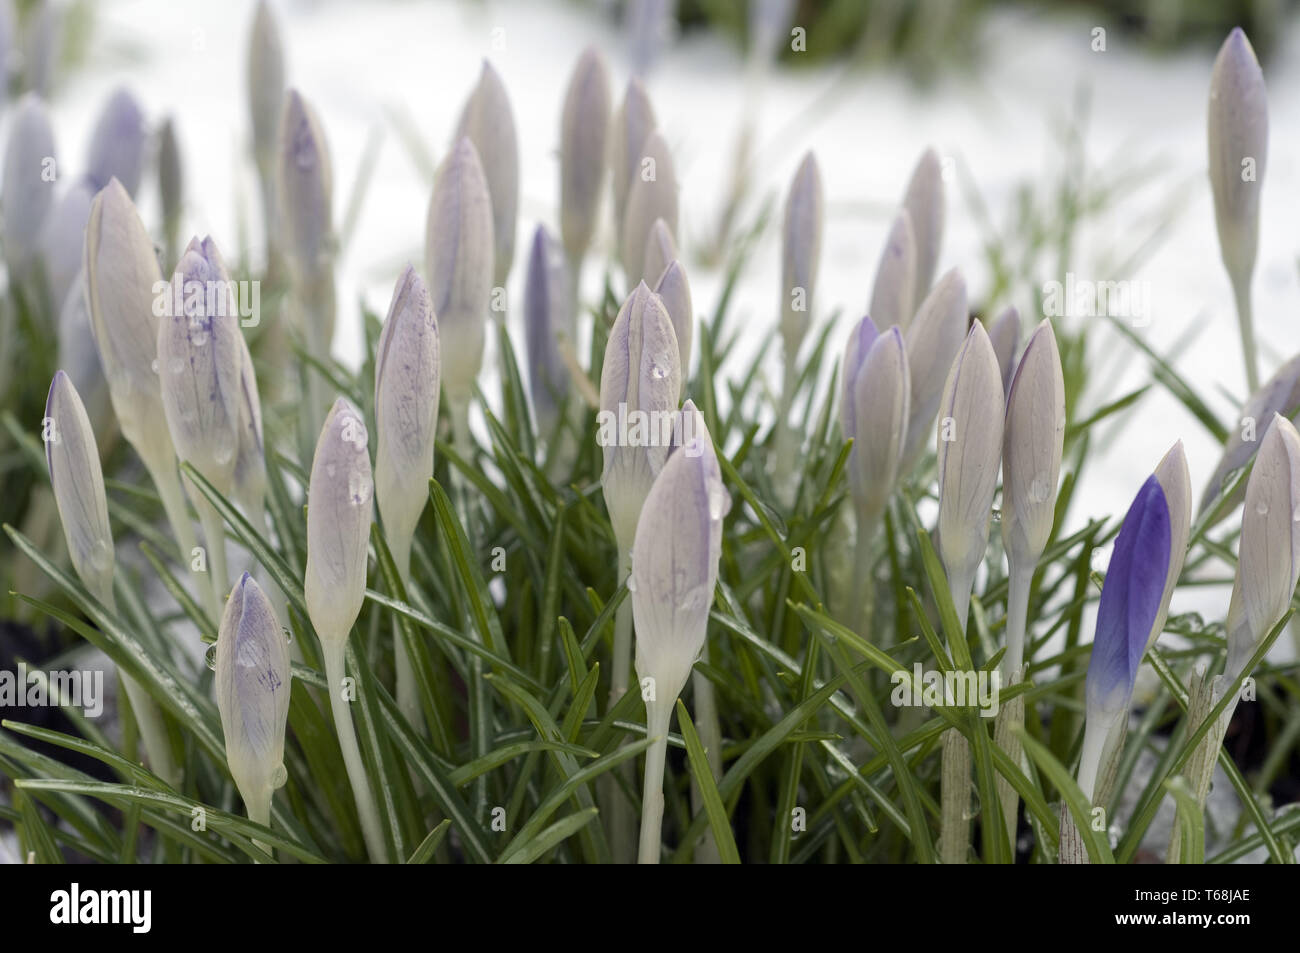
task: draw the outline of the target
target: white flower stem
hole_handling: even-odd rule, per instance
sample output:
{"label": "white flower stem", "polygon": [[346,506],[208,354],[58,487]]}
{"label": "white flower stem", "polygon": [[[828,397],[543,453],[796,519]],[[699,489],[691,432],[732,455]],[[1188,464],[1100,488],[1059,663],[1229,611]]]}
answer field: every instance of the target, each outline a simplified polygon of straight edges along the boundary
{"label": "white flower stem", "polygon": [[[396,677],[396,699],[399,710],[417,733],[424,735],[424,722],[417,681],[412,660],[407,650],[398,616],[394,613],[393,626],[395,653],[394,657]],[[403,539],[391,533],[389,538],[390,550],[400,580],[404,589],[408,587],[410,575],[409,569],[411,540],[409,535],[403,534]]]}
{"label": "white flower stem", "polygon": [[[610,775],[604,779],[602,799],[609,816],[609,829],[612,855],[615,863],[631,863],[636,843],[636,821],[632,806],[621,790],[617,779]],[[632,648],[633,619],[630,593],[616,611],[612,666],[608,706],[613,707],[629,689]],[[626,547],[619,545],[617,561],[619,582],[626,580],[630,572],[630,553]],[[614,769],[620,773],[631,788],[634,784],[634,768],[630,761]]]}
{"label": "white flower stem", "polygon": [[200,494],[196,494],[196,506],[207,546],[207,565],[210,578],[211,598],[210,605],[214,620],[219,623],[229,586],[229,581],[226,557],[224,524],[220,515],[208,500]]}
{"label": "white flower stem", "polygon": [[1232,282],[1245,360],[1248,391],[1253,395],[1258,389],[1259,385],[1257,352],[1254,333],[1251,293],[1251,275],[1248,273],[1241,276],[1232,275]]}
{"label": "white flower stem", "polygon": [[853,584],[850,599],[849,627],[860,634],[865,634],[869,631],[874,607],[874,595],[871,568],[872,543],[879,523],[859,510],[857,517],[857,526],[854,555]]}
{"label": "white flower stem", "polygon": [[[940,858],[944,864],[965,864],[970,838],[971,754],[969,741],[954,727],[944,732],[942,748]],[[973,582],[973,574],[949,571],[949,580],[951,595],[956,611],[961,638],[965,638],[965,628]]]}
{"label": "white flower stem", "polygon": [[1012,564],[1008,578],[1008,595],[1006,623],[1007,650],[1002,661],[1003,683],[1008,685],[1024,663],[1024,651],[1027,632],[1027,614],[1034,568],[1025,569]]}
{"label": "white flower stem", "polygon": [[[625,694],[629,686],[632,648],[633,617],[631,604],[632,598],[630,593],[616,609],[610,692],[609,701],[612,706]],[[618,578],[620,585],[629,578],[631,568],[631,559],[630,548],[620,543],[618,547]]]}
{"label": "white flower stem", "polygon": [[[721,730],[713,683],[702,673],[696,669],[692,674],[693,696],[696,724],[701,742],[705,749],[710,772],[715,784],[720,781],[722,774],[721,743]],[[722,861],[711,828],[702,837],[694,853],[694,862],[704,864],[717,864]],[[696,784],[692,780],[692,807],[697,814],[704,809],[703,798]],[[704,660],[708,659],[708,642],[704,649]]]}
{"label": "white flower stem", "polygon": [[793,455],[790,448],[793,435],[790,426],[789,417],[792,408],[796,381],[796,354],[787,346],[785,350],[781,391],[777,411],[773,444],[774,448],[774,484],[779,494],[785,495],[787,483],[791,475]]}
{"label": "white flower stem", "polygon": [[[267,784],[252,792],[240,792],[244,799],[248,816],[251,821],[270,827],[270,809],[274,790]],[[254,839],[253,844],[260,849],[272,855],[272,850],[267,844]]]}
{"label": "white flower stem", "polygon": [[385,859],[384,839],[377,808],[371,791],[357,739],[349,702],[343,698],[342,690],[345,673],[344,654],[347,638],[325,637],[318,633],[322,645],[331,707],[342,754],[353,792],[368,854],[373,863],[382,863]]}
{"label": "white flower stem", "polygon": [[180,553],[181,566],[187,565],[197,544],[197,539],[187,510],[174,455],[169,453],[166,462],[153,462],[141,455],[142,460],[154,483],[169,524],[176,539]]}
{"label": "white flower stem", "polygon": [[662,827],[664,808],[663,786],[668,735],[674,699],[658,698],[647,702],[647,735],[654,740],[646,754],[642,807],[642,815],[638,864],[658,864],[660,860]]}

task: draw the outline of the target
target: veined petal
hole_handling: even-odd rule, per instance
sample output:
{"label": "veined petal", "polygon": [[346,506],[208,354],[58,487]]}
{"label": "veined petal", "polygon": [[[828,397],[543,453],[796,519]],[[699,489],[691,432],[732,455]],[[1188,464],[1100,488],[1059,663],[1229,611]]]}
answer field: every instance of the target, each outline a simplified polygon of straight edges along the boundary
{"label": "veined petal", "polygon": [[690,287],[685,270],[680,261],[674,260],[667,265],[654,289],[654,293],[659,296],[671,319],[679,348],[681,391],[684,395],[689,376],[692,349],[694,316]]}
{"label": "veined petal", "polygon": [[926,445],[943,394],[944,382],[967,334],[968,312],[966,285],[960,271],[953,269],[944,274],[917,310],[915,317],[905,331],[911,386],[910,417],[903,466],[905,473],[913,467]]}
{"label": "veined petal", "polygon": [[876,338],[868,349],[853,380],[853,398],[856,433],[849,463],[850,486],[859,515],[859,531],[864,531],[863,520],[869,525],[879,517],[894,488],[906,437],[910,392],[909,374],[904,343],[899,328],[895,325]]}
{"label": "veined petal", "polygon": [[945,214],[942,166],[937,153],[931,148],[927,148],[918,161],[908,185],[902,206],[908,211],[913,233],[916,255],[912,302],[921,302],[927,295],[934,277],[943,235]]}
{"label": "veined petal", "polygon": [[462,111],[453,140],[453,145],[466,137],[473,143],[481,163],[490,196],[493,222],[494,262],[493,280],[496,285],[503,287],[513,262],[519,187],[519,158],[515,123],[507,92],[498,72],[485,60],[477,83]]}
{"label": "veined petal", "polygon": [[897,325],[906,330],[912,321],[915,304],[913,297],[916,280],[916,250],[914,233],[909,211],[902,209],[895,218],[878,264],[868,311],[879,328]]}
{"label": "veined petal", "polygon": [[1004,390],[1009,392],[1013,375],[1017,365],[1016,354],[1020,342],[1021,328],[1019,312],[1014,306],[1009,306],[1001,312],[989,328],[988,332],[1001,368],[1004,384]]}
{"label": "veined petal", "polygon": [[678,184],[672,158],[666,142],[659,133],[653,131],[645,141],[636,161],[628,189],[622,240],[622,259],[629,287],[641,281],[657,281],[658,276],[646,276],[643,271],[651,228],[657,219],[662,219],[672,234],[676,234],[678,223]]}
{"label": "veined petal", "polygon": [[576,321],[573,312],[568,270],[563,249],[544,226],[539,225],[535,232],[528,261],[524,305],[525,325],[530,391],[540,431],[551,434],[556,426],[558,410],[569,390],[569,373],[559,349],[562,339],[573,347]]}
{"label": "veined petal", "polygon": [[1263,75],[1253,49],[1244,32],[1238,26],[1225,40],[1216,58],[1211,75],[1208,112],[1209,171],[1221,249],[1226,268],[1235,281],[1248,277],[1254,267],[1259,224],[1259,199],[1266,166],[1268,138],[1267,98]]}
{"label": "veined petal", "polygon": [[815,155],[810,152],[805,155],[796,172],[786,200],[782,237],[782,331],[788,356],[795,354],[810,324],[824,229],[824,202],[822,181]]}
{"label": "veined petal", "polygon": [[604,179],[611,100],[608,71],[603,58],[594,47],[587,47],[576,64],[565,97],[561,126],[560,149],[560,201],[561,235],[570,259],[579,260],[589,247],[596,228]]}
{"label": "veined petal", "polygon": [[610,139],[611,188],[615,219],[615,236],[621,239],[623,232],[628,193],[633,180],[637,175],[644,144],[657,126],[655,114],[647,93],[640,80],[634,77],[629,82],[622,102],[612,121]]}
{"label": "veined petal", "polygon": [[1170,554],[1166,580],[1159,611],[1146,643],[1148,649],[1156,642],[1164,627],[1174,589],[1181,574],[1189,542],[1191,523],[1191,489],[1190,476],[1181,439],[1168,451],[1157,466],[1154,475],[1164,494],[1170,518]]}
{"label": "veined petal", "polygon": [[285,96],[279,135],[280,156],[278,205],[289,252],[303,280],[317,280],[318,275],[329,272],[335,247],[332,219],[332,167],[327,143],[316,112],[296,89],[290,89]]}

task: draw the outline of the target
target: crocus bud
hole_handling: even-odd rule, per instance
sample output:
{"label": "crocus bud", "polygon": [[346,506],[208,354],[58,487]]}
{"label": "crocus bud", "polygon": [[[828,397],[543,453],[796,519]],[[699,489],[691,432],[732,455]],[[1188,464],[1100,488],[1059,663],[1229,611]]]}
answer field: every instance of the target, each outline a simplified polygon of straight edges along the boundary
{"label": "crocus bud", "polygon": [[588,47],[578,59],[568,85],[563,108],[560,138],[560,214],[563,243],[570,260],[581,260],[590,245],[596,227],[604,178],[611,98],[608,72],[604,59],[594,47]]}
{"label": "crocus bud", "polygon": [[657,120],[646,90],[640,80],[634,77],[630,80],[621,105],[613,118],[610,145],[610,155],[612,198],[615,216],[615,235],[622,236],[626,205],[629,189],[638,170],[644,144],[657,127]]}
{"label": "crocus bud", "polygon": [[252,147],[259,164],[270,161],[276,151],[281,111],[284,100],[285,68],[283,48],[278,25],[267,0],[258,0],[250,33],[247,69],[247,92],[252,131]]}
{"label": "crocus bud", "polygon": [[1146,643],[1147,650],[1154,644],[1163,630],[1173,592],[1181,573],[1189,541],[1191,522],[1191,489],[1190,476],[1181,439],[1168,450],[1154,471],[1154,476],[1160,485],[1165,498],[1170,520],[1170,554],[1165,584],[1159,610]]}
{"label": "crocus bud", "polygon": [[781,326],[786,354],[792,361],[811,322],[813,299],[819,264],[824,222],[822,181],[815,157],[810,151],[804,157],[796,173],[786,200],[782,238],[783,247],[782,268],[782,319]]}
{"label": "crocus bud", "polygon": [[652,226],[657,219],[662,219],[675,236],[678,222],[678,185],[671,155],[666,142],[658,132],[652,132],[645,142],[638,158],[628,191],[622,239],[623,263],[629,286],[643,281],[656,281],[658,276],[644,275],[645,250]]}
{"label": "crocus bud", "polygon": [[674,422],[680,390],[681,364],[676,336],[670,317],[661,300],[641,282],[624,303],[609,334],[602,367],[598,440],[603,449],[602,487],[617,543],[624,552],[631,548],[644,501],[671,448],[671,436],[664,440],[663,421]]}
{"label": "crocus bud", "polygon": [[866,533],[879,518],[894,487],[906,437],[910,394],[909,372],[903,339],[897,325],[878,335],[870,317],[863,317],[850,336],[844,359],[841,406],[841,424],[845,439],[855,440],[848,464],[849,482],[859,519],[859,533]]}
{"label": "crocus bud", "polygon": [[1263,439],[1247,485],[1239,547],[1237,571],[1227,616],[1228,658],[1224,673],[1230,680],[1238,677],[1263,639],[1288,610],[1300,573],[1300,436],[1290,421],[1276,413]]}
{"label": "crocus bud", "polygon": [[57,65],[61,32],[61,17],[59,7],[51,0],[44,0],[33,5],[28,9],[23,26],[22,77],[24,87],[35,92],[43,98],[48,99],[52,88],[55,69]]}
{"label": "crocus bud", "polygon": [[681,373],[681,385],[683,396],[689,377],[692,348],[694,319],[691,292],[685,269],[679,261],[673,260],[663,272],[653,292],[659,296],[671,319],[678,343]]}
{"label": "crocus bud", "polygon": [[409,544],[428,497],[434,462],[434,443],[438,413],[440,369],[438,324],[426,286],[409,264],[399,277],[379,340],[375,362],[375,417],[377,440],[374,477],[377,502],[391,545]]}
{"label": "crocus bud", "polygon": [[42,431],[52,489],[73,566],[78,575],[95,597],[111,605],[115,555],[108,515],[102,471],[96,441],[82,400],[66,373],[59,369],[55,374],[49,391]]}
{"label": "crocus bud", "polygon": [[143,114],[134,96],[127,89],[119,88],[111,94],[93,130],[86,160],[86,174],[96,190],[103,188],[112,178],[117,178],[130,195],[135,195],[144,169],[146,132]]}
{"label": "crocus bud", "polygon": [[79,176],[56,201],[46,218],[41,241],[41,254],[51,302],[57,307],[61,307],[81,267],[84,237],[95,194],[95,190],[90,180]]}
{"label": "crocus bud", "polygon": [[957,269],[952,269],[940,279],[917,311],[915,318],[905,333],[912,391],[910,404],[908,432],[902,470],[908,472],[923,451],[943,393],[943,383],[967,333],[968,312],[965,281]]}
{"label": "crocus bud", "polygon": [[254,526],[259,528],[264,514],[266,475],[260,397],[250,353],[241,333],[238,350],[240,359],[239,412],[236,453],[233,480],[232,495],[250,517]]}
{"label": "crocus bud", "polygon": [[1263,75],[1250,42],[1241,28],[1235,28],[1224,42],[1215,60],[1211,77],[1208,114],[1209,170],[1222,257],[1234,284],[1247,279],[1254,268],[1259,224],[1259,196],[1265,169],[1268,139],[1267,101]]}
{"label": "crocus bud", "polygon": [[1154,474],[1145,481],[1128,510],[1114,545],[1099,603],[1095,635],[1085,687],[1087,717],[1078,780],[1085,796],[1092,798],[1105,741],[1114,723],[1127,711],[1147,640],[1159,613],[1170,557],[1170,516],[1165,496]]}
{"label": "crocus bud", "polygon": [[4,159],[3,184],[0,194],[0,208],[5,256],[9,267],[11,281],[23,281],[37,258],[43,228],[53,201],[56,175],[55,142],[47,111],[41,100],[33,94],[27,94],[19,103],[13,117]]}
{"label": "crocus bud", "polygon": [[916,254],[915,239],[909,211],[902,209],[895,218],[879,261],[868,311],[878,327],[901,326],[906,332],[912,320],[915,303],[913,296],[915,286]]}
{"label": "crocus bud", "polygon": [[568,392],[568,372],[560,352],[561,342],[566,341],[572,345],[575,330],[568,271],[562,248],[544,226],[539,225],[535,231],[529,257],[525,289],[524,310],[530,391],[539,429],[544,435],[553,433],[558,420],[559,408]]}
{"label": "crocus bud", "polygon": [[273,791],[286,781],[283,754],[292,678],[289,648],[270,601],[249,573],[245,572],[230,594],[221,617],[215,655],[215,694],[225,740],[227,762],[251,819],[267,824]]}
{"label": "crocus bud", "polygon": [[642,273],[647,284],[656,284],[670,262],[679,259],[678,247],[672,231],[664,219],[660,218],[654,221],[647,238]]}
{"label": "crocus bud", "polygon": [[428,213],[426,237],[429,289],[435,313],[438,317],[443,370],[443,385],[450,401],[468,401],[482,362],[487,308],[492,286],[494,262],[492,208],[488,186],[474,146],[469,139],[461,139],[439,168]]}
{"label": "crocus bud", "polygon": [[1003,442],[1004,397],[997,360],[982,324],[975,322],[948,375],[942,398],[938,431],[939,515],[939,547],[960,620],[964,623],[971,587],[987,547],[990,518]]}
{"label": "crocus bud", "polygon": [[1004,428],[1002,534],[1008,559],[1013,569],[1031,572],[1042,555],[1052,530],[1066,423],[1063,375],[1055,336],[1050,322],[1044,319],[1032,335],[1017,368],[1007,399]]}
{"label": "crocus bud", "polygon": [[903,204],[910,216],[916,252],[915,278],[912,302],[921,302],[928,293],[934,276],[943,234],[945,213],[942,167],[938,156],[932,148],[927,148],[919,159],[908,185]]}
{"label": "crocus bud", "polygon": [[[288,250],[299,273],[307,278],[330,271],[335,245],[332,222],[332,172],[327,143],[315,112],[296,89],[290,89],[285,97],[279,133],[280,152],[279,206]],[[332,327],[325,340],[332,340]]]}
{"label": "crocus bud", "polygon": [[91,329],[88,307],[86,301],[84,275],[79,274],[60,311],[58,326],[58,362],[80,394],[85,394],[88,402],[92,430],[103,434],[111,419],[111,406],[107,398],[107,386]]}
{"label": "crocus bud", "polygon": [[1021,330],[1019,312],[1014,306],[1010,306],[1001,312],[989,328],[989,335],[999,362],[1004,382],[1004,390],[1009,391],[1013,374],[1016,367],[1016,352],[1019,345]]}
{"label": "crocus bud", "polygon": [[[1203,493],[1199,514],[1204,515],[1219,498],[1230,475],[1247,464],[1256,452],[1263,431],[1276,413],[1288,413],[1300,405],[1300,353],[1287,362],[1250,397],[1241,413],[1238,426],[1232,430],[1221,457]],[[1233,505],[1244,495],[1244,489],[1239,489]]]}
{"label": "crocus bud", "polygon": [[513,262],[519,187],[519,161],[516,130],[508,95],[499,75],[489,62],[484,61],[479,79],[464,107],[453,140],[454,144],[467,137],[474,145],[479,157],[491,199],[494,247],[495,251],[493,279],[496,286],[504,286]]}
{"label": "crocus bud", "polygon": [[650,490],[636,527],[629,584],[636,632],[636,671],[641,682],[651,678],[656,699],[669,705],[679,695],[704,645],[721,552],[722,524],[730,505],[712,441],[702,417],[689,400],[682,409],[682,431],[689,441],[670,455]]}
{"label": "crocus bud", "polygon": [[307,498],[307,556],[304,593],[310,619],[327,652],[340,650],[363,605],[367,571],[367,547],[370,530],[374,486],[367,447],[368,435],[362,416],[352,404],[340,396],[330,410],[315,448]]}
{"label": "crocus bud", "polygon": [[167,423],[178,457],[194,466],[219,491],[226,495],[232,490],[243,408],[243,339],[236,315],[226,306],[232,282],[212,239],[193,239],[176,267],[158,335],[157,350],[162,399]]}

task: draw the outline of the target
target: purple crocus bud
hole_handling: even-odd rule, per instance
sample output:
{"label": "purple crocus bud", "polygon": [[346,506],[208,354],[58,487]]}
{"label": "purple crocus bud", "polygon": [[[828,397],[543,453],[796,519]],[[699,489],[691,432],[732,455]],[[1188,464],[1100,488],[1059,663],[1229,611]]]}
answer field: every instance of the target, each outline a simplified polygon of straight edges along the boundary
{"label": "purple crocus bud", "polygon": [[912,320],[915,303],[913,296],[916,280],[916,252],[914,232],[909,212],[904,207],[895,218],[880,257],[874,282],[872,296],[868,309],[878,327],[901,326],[906,332]]}
{"label": "purple crocus bud", "polygon": [[671,229],[662,218],[657,218],[651,226],[646,243],[642,273],[647,284],[656,284],[670,262],[680,258],[676,241]]}
{"label": "purple crocus bud", "polygon": [[620,552],[630,552],[642,506],[671,448],[671,430],[675,421],[680,391],[681,366],[678,344],[670,316],[659,298],[641,282],[623,305],[610,332],[602,365],[598,441],[603,449],[602,488]]}
{"label": "purple crocus bud", "polygon": [[108,99],[92,133],[86,161],[86,174],[96,190],[103,188],[113,177],[118,179],[130,195],[134,196],[144,170],[146,133],[143,113],[135,97],[126,88],[118,88]]}
{"label": "purple crocus bud", "polygon": [[528,262],[524,303],[526,338],[530,391],[539,429],[543,434],[552,435],[558,422],[559,408],[568,392],[568,372],[560,352],[562,341],[572,343],[575,330],[568,271],[563,250],[545,226],[539,225],[535,231]]}
{"label": "purple crocus bud", "polygon": [[285,87],[285,67],[283,47],[278,24],[267,0],[258,0],[250,33],[247,69],[247,92],[252,131],[252,149],[259,166],[272,163],[277,150],[279,127]]}
{"label": "purple crocus bud", "polygon": [[1191,523],[1191,489],[1190,476],[1182,443],[1179,439],[1167,452],[1153,472],[1164,494],[1170,518],[1170,555],[1165,584],[1159,611],[1146,643],[1148,649],[1154,645],[1164,628],[1173,592],[1181,574],[1189,542]]}
{"label": "purple crocus bud", "polygon": [[824,202],[821,176],[815,156],[810,152],[805,155],[797,170],[786,200],[782,237],[782,314],[781,327],[786,355],[790,361],[797,353],[810,324],[824,227]]}
{"label": "purple crocus bud", "polygon": [[51,485],[73,567],[92,594],[106,605],[113,605],[112,585],[115,563],[115,552],[107,510],[104,483],[97,444],[82,400],[67,374],[60,370],[54,375],[48,395],[42,431]]}
{"label": "purple crocus bud", "polygon": [[5,255],[12,282],[24,281],[37,259],[43,228],[53,202],[57,170],[54,138],[47,111],[42,101],[33,94],[27,94],[20,100],[13,117],[4,159],[3,184],[0,188],[0,211]]}
{"label": "purple crocus bud", "polygon": [[[1275,413],[1289,413],[1300,405],[1300,353],[1287,362],[1249,398],[1239,417],[1239,426],[1232,430],[1219,461],[1204,490],[1198,514],[1205,515],[1219,498],[1231,474],[1249,463],[1259,446],[1260,437]],[[1244,488],[1239,488],[1233,501],[1234,508],[1244,494]]]}
{"label": "purple crocus bud", "polygon": [[292,677],[289,649],[270,600],[250,574],[245,572],[232,590],[221,617],[215,655],[215,696],[224,734],[227,762],[251,820],[268,825],[273,791],[284,783],[287,775],[283,765],[284,744]]}
{"label": "purple crocus bud", "polygon": [[937,153],[931,148],[927,148],[916,165],[906,191],[903,206],[909,213],[916,252],[915,267],[915,279],[912,302],[921,302],[928,293],[935,273],[943,235],[945,212],[942,167]]}
{"label": "purple crocus bud", "polygon": [[996,487],[1003,442],[1004,397],[997,360],[982,324],[975,322],[948,375],[942,399],[938,425],[939,548],[959,618],[964,624],[974,577],[986,552],[992,503]]}
{"label": "purple crocus bud", "polygon": [[1224,674],[1230,681],[1242,673],[1258,646],[1289,608],[1300,574],[1300,436],[1291,422],[1279,414],[1275,414],[1266,432],[1247,483],[1236,574],[1227,619],[1228,659]]}
{"label": "purple crocus bud", "polygon": [[499,75],[489,62],[485,60],[477,83],[463,109],[453,139],[456,144],[466,137],[472,142],[479,156],[491,199],[494,246],[495,250],[493,279],[495,286],[504,286],[513,262],[519,187],[519,160],[516,129],[508,95]]}
{"label": "purple crocus bud", "polygon": [[367,548],[372,518],[373,477],[367,448],[369,436],[359,411],[341,396],[330,410],[316,445],[308,489],[307,512],[307,557],[304,592],[310,618],[327,654],[337,652],[341,659],[342,649],[364,601],[367,570]]}
{"label": "purple crocus bud", "polygon": [[460,140],[439,168],[427,217],[426,244],[429,290],[439,325],[444,387],[451,402],[468,402],[482,362],[485,337],[485,324],[492,285],[494,261],[492,206],[488,185],[474,145],[468,138]]}
{"label": "purple crocus bud", "polygon": [[1086,797],[1092,797],[1107,735],[1116,721],[1126,713],[1148,637],[1160,610],[1170,557],[1170,513],[1159,482],[1153,474],[1144,482],[1129,509],[1115,543],[1102,590],[1085,690],[1087,718],[1078,781]]}
{"label": "purple crocus bud", "polygon": [[908,432],[902,472],[910,471],[925,448],[943,391],[943,382],[967,335],[968,313],[966,288],[964,280],[956,268],[943,275],[920,306],[905,333],[912,391]]}
{"label": "purple crocus bud", "polygon": [[41,240],[41,255],[51,302],[57,307],[61,307],[81,267],[84,237],[96,189],[88,178],[78,177],[58,199],[46,217]]}
{"label": "purple crocus bud", "polygon": [[[296,89],[290,89],[285,96],[279,132],[280,158],[278,200],[287,249],[302,280],[310,281],[331,272],[335,243],[332,221],[332,168],[327,143],[315,111]],[[332,340],[332,328],[324,340]]]}
{"label": "purple crocus bud", "polygon": [[167,423],[179,459],[190,463],[222,494],[232,491],[244,404],[243,353],[246,349],[239,327],[234,286],[212,239],[192,239],[175,270],[158,334],[157,349],[162,400]]}
{"label": "purple crocus bud", "polygon": [[375,417],[377,441],[374,476],[376,497],[386,536],[400,570],[409,560],[410,542],[428,497],[434,462],[434,445],[439,404],[440,365],[438,324],[426,285],[409,264],[398,279],[379,340],[375,362]]}
{"label": "purple crocus bud", "polygon": [[644,144],[657,127],[655,114],[647,93],[640,80],[634,77],[629,82],[623,101],[613,119],[611,130],[610,153],[612,199],[615,219],[615,235],[621,239],[623,233],[628,192],[634,179],[638,174]]}
{"label": "purple crocus bud", "polygon": [[678,219],[678,184],[671,155],[666,142],[658,132],[652,132],[645,142],[628,190],[622,238],[622,260],[630,288],[642,281],[656,281],[658,276],[645,275],[646,246],[656,219],[662,219],[672,234],[676,234]]}
{"label": "purple crocus bud", "polygon": [[568,85],[563,108],[560,139],[560,203],[561,235],[570,261],[580,261],[589,247],[597,224],[601,191],[604,182],[611,99],[608,72],[604,59],[594,47],[588,47],[578,59]]}
{"label": "purple crocus bud", "polygon": [[841,424],[845,439],[854,439],[848,467],[850,487],[857,512],[859,535],[868,536],[880,517],[895,485],[906,436],[910,395],[909,371],[902,335],[896,325],[879,335],[869,316],[863,318],[851,333],[844,360],[841,406]]}
{"label": "purple crocus bud", "polygon": [[639,76],[645,75],[658,57],[670,33],[675,0],[630,0],[624,11],[624,20],[629,46],[629,51],[633,72]]}
{"label": "purple crocus bud", "polygon": [[1021,327],[1018,310],[1013,306],[1009,306],[1000,313],[989,328],[989,335],[999,362],[1004,382],[1004,390],[1009,391],[1013,374],[1016,367],[1016,354],[1020,339]]}
{"label": "purple crocus bud", "polygon": [[684,395],[689,377],[693,338],[694,313],[690,287],[685,270],[680,261],[673,260],[667,266],[654,289],[654,293],[659,296],[671,319],[678,342],[681,373],[681,388]]}

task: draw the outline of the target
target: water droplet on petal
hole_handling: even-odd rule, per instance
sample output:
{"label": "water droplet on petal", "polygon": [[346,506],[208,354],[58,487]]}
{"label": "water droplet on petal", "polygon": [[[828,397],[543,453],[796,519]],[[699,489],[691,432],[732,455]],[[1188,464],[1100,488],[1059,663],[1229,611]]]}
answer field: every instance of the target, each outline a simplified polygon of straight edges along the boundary
{"label": "water droplet on petal", "polygon": [[367,474],[361,471],[354,471],[349,475],[348,488],[349,501],[356,506],[369,505],[373,489],[373,481]]}
{"label": "water droplet on petal", "polygon": [[287,626],[282,628],[282,633],[284,637],[286,642],[292,642],[293,638],[293,633],[291,629]]}
{"label": "water droplet on petal", "polygon": [[160,364],[159,360],[155,357],[151,363],[151,369],[154,374],[158,374],[160,371]]}
{"label": "water droplet on petal", "polygon": [[178,357],[173,357],[168,364],[168,371],[170,374],[177,375],[182,373],[185,369],[185,364],[184,360]]}
{"label": "water droplet on petal", "polygon": [[991,520],[995,523],[1000,523],[1002,519],[1002,510],[998,507],[993,507],[991,511]]}
{"label": "water droplet on petal", "polygon": [[284,765],[280,764],[274,770],[271,775],[270,782],[272,789],[277,789],[283,786],[287,783],[287,771]]}
{"label": "water droplet on petal", "polygon": [[1031,484],[1029,495],[1031,502],[1039,505],[1049,499],[1051,487],[1047,474],[1039,474],[1033,480]]}
{"label": "water droplet on petal", "polygon": [[204,659],[207,667],[212,670],[215,670],[216,664],[217,644],[213,643],[206,650]]}
{"label": "water droplet on petal", "polygon": [[637,591],[637,587],[635,577],[631,575],[629,575],[626,581],[627,588],[630,593],[633,593]]}
{"label": "water droplet on petal", "polygon": [[1267,515],[1269,509],[1268,504],[1264,501],[1259,501],[1255,508],[1258,515],[1263,516]]}

